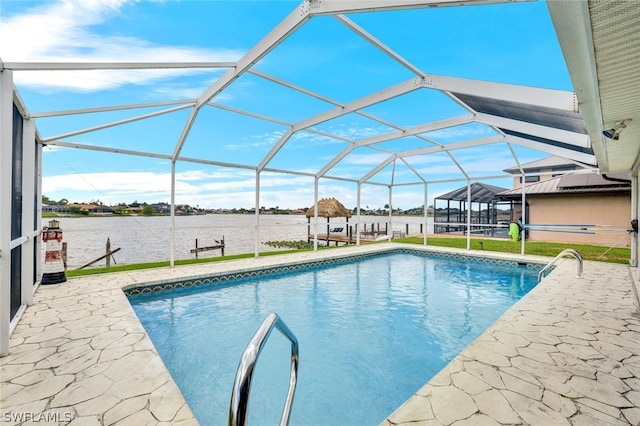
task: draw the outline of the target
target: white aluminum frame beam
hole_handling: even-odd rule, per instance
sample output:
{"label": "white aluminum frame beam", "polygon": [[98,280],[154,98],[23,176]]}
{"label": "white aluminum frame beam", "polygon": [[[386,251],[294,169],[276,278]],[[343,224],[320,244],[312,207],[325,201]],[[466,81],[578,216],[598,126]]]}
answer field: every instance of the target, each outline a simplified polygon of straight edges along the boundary
{"label": "white aluminum frame beam", "polygon": [[34,118],[51,117],[84,114],[118,111],[133,109],[151,108],[154,107],[176,105],[194,105],[196,100],[194,99],[189,99],[185,100],[175,100],[155,102],[148,103],[132,104],[87,108],[68,110],[53,111],[36,113],[30,113],[28,118]]}
{"label": "white aluminum frame beam", "polygon": [[580,106],[580,110],[596,156],[600,170],[604,173],[610,170],[604,137],[601,132],[604,128],[599,91],[599,86],[588,1],[551,1],[546,3],[558,38],[573,85],[577,90],[577,96]]}
{"label": "white aluminum frame beam", "polygon": [[557,141],[583,148],[591,148],[590,140],[588,135],[549,127],[506,118],[483,113],[476,113],[472,121],[491,126],[495,128],[504,128],[522,133]]}
{"label": "white aluminum frame beam", "polygon": [[13,106],[13,76],[10,70],[0,70],[0,356],[8,354],[9,350],[11,298],[11,232],[12,216],[11,212],[12,200],[12,140]]}
{"label": "white aluminum frame beam", "polygon": [[296,123],[293,127],[286,132],[263,159],[257,168],[261,169],[264,168],[280,150],[288,140],[294,132],[305,129],[341,116],[356,111],[416,90],[420,88],[422,84],[422,78],[416,77],[370,95],[361,98],[340,107],[335,108],[326,112]]}
{"label": "white aluminum frame beam", "polygon": [[[364,139],[354,143],[350,146],[348,146],[325,165],[316,175],[323,176],[332,168],[356,148],[402,138],[419,134],[456,126],[467,123],[471,121],[471,115],[465,115],[413,127]],[[434,141],[428,142],[436,144]],[[437,146],[443,146],[441,144]]]}
{"label": "white aluminum frame beam", "polygon": [[164,69],[192,69],[215,68],[231,68],[235,66],[236,62],[4,62],[1,68],[17,71],[53,71],[102,70],[119,70]]}
{"label": "white aluminum frame beam", "polygon": [[478,80],[427,74],[425,78],[425,87],[448,92],[454,97],[458,93],[535,106],[550,108],[573,112],[578,112],[578,101],[574,92],[517,85]]}
{"label": "white aluminum frame beam", "polygon": [[311,7],[311,12],[314,16],[325,15],[332,15],[340,13],[351,13],[372,12],[400,10],[455,6],[474,5],[492,4],[519,1],[533,1],[531,0],[433,0],[429,1],[419,0],[360,0],[356,1],[348,0],[309,0]]}
{"label": "white aluminum frame beam", "polygon": [[64,138],[88,133],[100,130],[142,120],[149,118],[171,113],[192,107],[191,105],[181,105],[176,107],[128,118],[87,128],[45,138],[41,140],[44,143]]}
{"label": "white aluminum frame beam", "polygon": [[236,64],[234,68],[230,69],[220,78],[207,89],[198,99],[195,106],[186,123],[174,150],[173,157],[174,161],[177,159],[189,134],[194,121],[201,107],[209,102],[262,58],[287,38],[291,34],[311,18],[308,8],[308,2],[304,1],[285,18],[264,38],[244,55]]}
{"label": "white aluminum frame beam", "polygon": [[558,157],[572,161],[579,161],[587,164],[596,165],[597,161],[595,155],[579,152],[565,148],[555,146],[544,143],[522,138],[516,136],[506,135],[505,140],[512,144],[521,146],[543,152]]}

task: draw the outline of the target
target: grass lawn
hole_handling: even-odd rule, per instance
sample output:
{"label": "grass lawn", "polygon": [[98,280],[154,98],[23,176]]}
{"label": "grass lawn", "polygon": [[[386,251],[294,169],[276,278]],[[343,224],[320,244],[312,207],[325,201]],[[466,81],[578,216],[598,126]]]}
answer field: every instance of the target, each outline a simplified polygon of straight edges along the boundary
{"label": "grass lawn", "polygon": [[[526,242],[525,247],[525,254],[555,257],[564,249],[573,249],[579,252],[585,260],[602,261],[616,263],[628,264],[631,254],[629,248],[613,248],[609,250],[609,247],[581,244],[556,243],[542,242]],[[521,250],[521,242],[515,242],[511,240],[502,240],[475,238],[471,237],[471,250],[481,250],[519,254]],[[466,249],[467,243],[466,238],[454,237],[428,237],[428,245]],[[409,238],[394,239],[395,242],[411,243],[416,244],[423,244],[423,237],[407,237]],[[481,241],[484,248],[481,248]]]}
{"label": "grass lawn", "polygon": [[[600,246],[577,244],[537,242],[527,242],[525,246],[525,254],[555,257],[563,250],[570,248],[579,252],[585,260],[589,260],[628,264],[630,257],[630,248],[612,248]],[[136,264],[120,265],[104,268],[90,268],[79,270],[67,270],[66,277],[73,277],[96,274],[163,267],[169,266],[169,261]],[[519,254],[521,249],[521,243],[510,240],[471,238],[471,249],[507,253]],[[428,245],[455,248],[466,249],[467,238],[453,237],[428,237]],[[217,257],[196,259],[176,260],[175,265],[182,265],[223,261],[237,259],[254,258],[253,252],[248,254],[232,255]],[[406,237],[392,240],[396,242],[414,244],[423,244],[423,237]],[[293,250],[266,252],[259,253],[261,257],[289,253],[309,251],[305,249]],[[319,249],[334,249],[337,247],[319,247]]]}

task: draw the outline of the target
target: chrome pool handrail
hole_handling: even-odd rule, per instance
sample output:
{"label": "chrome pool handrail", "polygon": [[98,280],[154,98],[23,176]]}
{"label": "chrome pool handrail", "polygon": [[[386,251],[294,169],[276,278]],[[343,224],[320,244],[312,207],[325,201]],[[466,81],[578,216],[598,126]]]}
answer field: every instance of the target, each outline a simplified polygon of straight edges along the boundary
{"label": "chrome pool handrail", "polygon": [[255,364],[263,348],[266,341],[275,326],[283,335],[291,341],[291,363],[289,387],[280,423],[281,426],[288,425],[297,380],[298,360],[298,340],[276,313],[269,313],[248,344],[241,357],[236,373],[231,398],[228,422],[228,426],[246,426],[248,418],[248,408],[251,384]]}
{"label": "chrome pool handrail", "polygon": [[567,255],[573,256],[577,261],[577,276],[580,277],[583,271],[583,259],[581,254],[577,251],[573,249],[565,249],[560,253],[544,267],[542,269],[539,273],[537,282],[540,283],[540,282],[544,276],[544,273],[552,266],[561,258]]}

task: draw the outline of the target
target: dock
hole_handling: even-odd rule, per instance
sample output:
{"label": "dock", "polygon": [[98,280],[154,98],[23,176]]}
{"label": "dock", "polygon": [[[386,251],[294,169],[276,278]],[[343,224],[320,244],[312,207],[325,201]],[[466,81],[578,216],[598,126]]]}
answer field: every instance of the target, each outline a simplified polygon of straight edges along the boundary
{"label": "dock", "polygon": [[224,256],[224,250],[225,248],[224,235],[220,241],[214,239],[215,244],[204,246],[198,247],[198,239],[195,240],[195,248],[190,250],[191,253],[195,253],[196,260],[198,257],[198,253],[208,251],[220,249],[221,251],[221,255]]}
{"label": "dock", "polygon": [[[327,242],[327,246],[331,242],[335,242],[337,246],[339,243],[352,244],[356,244],[356,236],[352,235],[335,234],[329,233],[331,234],[318,234],[318,242]],[[362,231],[360,234],[360,243],[368,243],[380,241],[379,237],[386,237],[387,235],[386,231]],[[395,238],[404,237],[404,233],[396,231],[394,231],[392,235],[392,239]],[[313,241],[314,237],[314,234],[308,234],[308,242]]]}

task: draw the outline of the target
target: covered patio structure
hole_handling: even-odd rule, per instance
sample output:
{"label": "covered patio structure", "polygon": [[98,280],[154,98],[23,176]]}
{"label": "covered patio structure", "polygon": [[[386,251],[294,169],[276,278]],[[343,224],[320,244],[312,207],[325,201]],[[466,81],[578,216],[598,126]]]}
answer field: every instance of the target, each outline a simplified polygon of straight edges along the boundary
{"label": "covered patio structure", "polygon": [[468,228],[470,233],[476,233],[484,235],[508,237],[507,230],[509,222],[516,220],[514,216],[514,201],[504,201],[500,198],[499,194],[509,189],[501,187],[475,182],[469,185],[434,198],[434,234],[451,233],[466,233]]}

